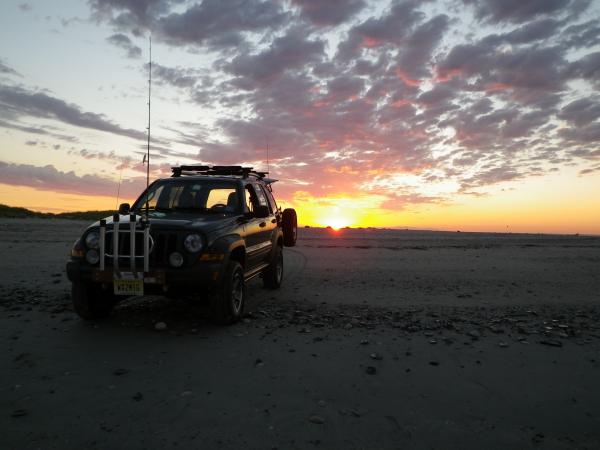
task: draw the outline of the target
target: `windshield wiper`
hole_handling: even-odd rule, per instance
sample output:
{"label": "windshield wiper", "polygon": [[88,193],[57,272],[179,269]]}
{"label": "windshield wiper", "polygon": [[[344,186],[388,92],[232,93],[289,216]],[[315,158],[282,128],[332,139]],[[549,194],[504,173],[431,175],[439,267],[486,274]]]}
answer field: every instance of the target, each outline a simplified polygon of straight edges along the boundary
{"label": "windshield wiper", "polygon": [[205,212],[210,211],[206,208],[202,207],[182,207],[178,206],[171,209],[176,210],[192,211],[197,212]]}

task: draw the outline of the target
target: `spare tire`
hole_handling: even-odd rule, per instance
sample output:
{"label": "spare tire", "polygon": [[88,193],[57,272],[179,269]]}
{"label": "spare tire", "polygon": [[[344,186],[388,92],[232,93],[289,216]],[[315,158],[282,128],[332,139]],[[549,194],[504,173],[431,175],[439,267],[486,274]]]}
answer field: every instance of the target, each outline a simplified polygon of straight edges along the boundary
{"label": "spare tire", "polygon": [[295,246],[297,238],[297,215],[295,210],[291,208],[288,208],[283,211],[282,225],[283,231],[283,238],[284,246],[289,247]]}

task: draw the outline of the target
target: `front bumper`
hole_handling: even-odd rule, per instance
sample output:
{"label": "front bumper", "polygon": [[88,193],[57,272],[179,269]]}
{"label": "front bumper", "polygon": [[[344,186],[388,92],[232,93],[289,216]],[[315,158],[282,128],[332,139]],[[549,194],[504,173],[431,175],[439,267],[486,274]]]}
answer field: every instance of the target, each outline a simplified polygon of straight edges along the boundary
{"label": "front bumper", "polygon": [[[201,262],[190,267],[154,269],[151,267],[149,272],[144,274],[144,284],[150,287],[157,287],[163,290],[176,289],[190,287],[207,287],[216,286],[221,283],[223,274],[223,262]],[[91,266],[83,261],[71,260],[67,262],[66,268],[68,279],[72,282],[97,283],[112,283],[115,277],[114,271],[110,267],[104,270]]]}

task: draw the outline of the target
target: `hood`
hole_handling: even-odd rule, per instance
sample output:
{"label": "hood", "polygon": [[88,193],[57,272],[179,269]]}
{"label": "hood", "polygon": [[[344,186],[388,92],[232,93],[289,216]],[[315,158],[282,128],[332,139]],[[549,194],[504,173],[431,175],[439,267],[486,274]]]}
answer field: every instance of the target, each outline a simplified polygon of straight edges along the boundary
{"label": "hood", "polygon": [[[158,211],[150,213],[150,219],[151,229],[159,229],[163,228],[173,230],[173,229],[192,230],[200,231],[206,233],[234,224],[239,216],[219,213],[200,214],[196,213],[192,214],[183,212],[167,212]],[[123,227],[131,222],[128,214],[126,215],[120,215],[119,222]],[[105,218],[108,227],[112,228],[113,222],[113,217],[109,216]],[[97,221],[89,227],[98,227],[100,223]],[[139,214],[136,221],[140,220]]]}

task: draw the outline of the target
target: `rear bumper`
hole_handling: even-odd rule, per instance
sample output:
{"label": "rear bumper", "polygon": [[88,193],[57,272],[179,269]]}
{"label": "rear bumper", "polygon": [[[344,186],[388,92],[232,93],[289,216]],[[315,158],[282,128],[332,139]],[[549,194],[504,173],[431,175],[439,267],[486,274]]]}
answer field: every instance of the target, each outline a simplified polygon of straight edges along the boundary
{"label": "rear bumper", "polygon": [[[221,283],[223,274],[223,266],[222,262],[201,262],[191,267],[177,268],[178,269],[166,268],[156,269],[150,268],[150,271],[144,275],[144,284],[151,286],[161,287],[165,289],[191,287],[205,287],[216,286]],[[67,262],[66,268],[68,279],[72,282],[97,283],[112,283],[114,276],[112,268],[102,271],[82,261],[72,260]]]}

